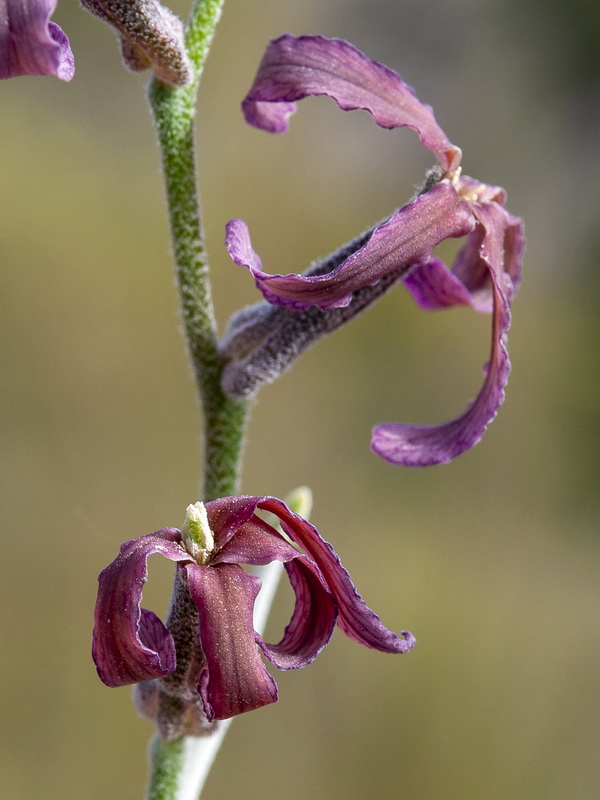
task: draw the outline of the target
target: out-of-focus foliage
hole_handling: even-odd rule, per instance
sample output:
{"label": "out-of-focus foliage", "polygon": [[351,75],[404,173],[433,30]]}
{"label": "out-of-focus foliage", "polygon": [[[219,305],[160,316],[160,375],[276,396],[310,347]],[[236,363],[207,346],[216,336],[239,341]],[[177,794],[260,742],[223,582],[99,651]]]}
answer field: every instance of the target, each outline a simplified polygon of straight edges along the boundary
{"label": "out-of-focus foliage", "polygon": [[[426,315],[398,288],[368,314],[303,357],[292,372],[261,393],[251,424],[244,491],[280,495],[305,482],[315,491],[314,521],[343,557],[367,601],[391,628],[409,627],[420,640],[412,654],[397,658],[359,650],[339,636],[310,669],[280,676],[281,703],[236,720],[206,788],[206,799],[274,794],[293,800],[423,799],[498,800],[594,800],[600,780],[597,749],[600,724],[598,366],[600,275],[598,268],[600,25],[596,3],[367,0],[245,3],[229,0],[206,72],[199,113],[200,172],[219,319],[258,297],[249,276],[227,259],[221,239],[227,218],[245,217],[270,270],[299,270],[405,202],[431,162],[411,131],[379,131],[364,114],[343,114],[324,98],[305,102],[286,137],[272,137],[245,127],[239,108],[268,38],[286,31],[342,36],[400,72],[433,107],[449,137],[463,148],[465,173],[508,188],[510,209],[527,221],[528,244],[523,288],[515,303],[510,342],[513,372],[505,405],[481,444],[449,466],[411,472],[382,463],[368,451],[370,425],[378,420],[438,421],[458,412],[477,389],[488,343],[489,319],[465,310]],[[112,31],[65,2],[55,18],[70,34],[78,69],[71,85],[35,77],[0,83],[0,182],[2,527],[0,606],[2,712],[0,777],[7,800],[47,797],[132,800],[141,796],[149,724],[136,718],[125,690],[109,690],[98,682],[89,653],[96,573],[115,556],[120,541],[181,521],[186,505],[197,499],[199,420],[178,324],[157,156],[141,77],[121,69]],[[159,613],[168,601],[170,569],[152,561],[147,603]],[[278,636],[292,600],[284,594],[271,622],[271,640]]]}

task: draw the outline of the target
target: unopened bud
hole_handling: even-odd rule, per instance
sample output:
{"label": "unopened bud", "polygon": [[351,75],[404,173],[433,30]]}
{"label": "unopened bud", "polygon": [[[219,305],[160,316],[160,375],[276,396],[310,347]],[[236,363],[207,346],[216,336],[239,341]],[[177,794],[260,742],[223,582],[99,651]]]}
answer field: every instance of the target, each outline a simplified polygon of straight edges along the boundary
{"label": "unopened bud", "polygon": [[168,9],[154,0],[81,0],[83,6],[116,29],[121,40],[122,57],[126,66],[133,71],[139,71],[151,68],[158,79],[171,86],[184,86],[190,83],[193,77],[193,69],[185,48],[183,26],[181,20]]}

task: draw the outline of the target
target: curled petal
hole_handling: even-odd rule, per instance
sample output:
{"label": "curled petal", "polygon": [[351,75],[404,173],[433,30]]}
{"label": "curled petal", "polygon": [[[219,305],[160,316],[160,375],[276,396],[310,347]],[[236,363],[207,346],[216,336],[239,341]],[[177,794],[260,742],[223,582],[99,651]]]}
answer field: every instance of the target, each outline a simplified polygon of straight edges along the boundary
{"label": "curled petal", "polygon": [[49,21],[56,7],[56,0],[3,0],[0,4],[0,78],[9,78],[24,75],[54,75],[64,81],[70,81],[74,74],[74,60],[67,36],[58,25]]}
{"label": "curled petal", "polygon": [[316,657],[329,641],[334,630],[337,616],[337,605],[318,570],[307,558],[297,554],[297,558],[284,565],[296,596],[295,609],[281,641],[275,645],[265,643],[261,638],[259,642],[267,658],[279,669],[293,669],[305,667]]}
{"label": "curled petal", "polygon": [[409,127],[416,131],[425,147],[435,154],[445,172],[453,172],[461,162],[461,150],[450,142],[437,123],[431,107],[420,102],[411,87],[402,81],[399,75],[384,65],[370,59],[346,41],[318,36],[283,36],[270,42],[265,52],[252,87],[241,105],[248,124],[277,134],[287,130],[289,117],[295,110],[295,102],[308,96],[321,95],[329,96],[344,110],[364,110],[371,114],[378,125],[385,128]]}
{"label": "curled petal", "polygon": [[270,497],[261,499],[259,507],[271,512],[279,518],[286,534],[305,551],[320,571],[329,590],[333,596],[338,607],[337,625],[351,639],[370,648],[392,653],[406,652],[411,649],[416,640],[408,631],[403,631],[404,640],[385,627],[378,616],[365,604],[332,546],[322,538],[316,528],[307,521],[295,514],[280,500]]}
{"label": "curled petal", "polygon": [[[477,233],[480,244],[476,258],[486,265],[492,290],[493,306],[492,341],[490,358],[483,386],[475,400],[462,416],[439,426],[428,426],[386,423],[375,426],[372,433],[371,446],[374,452],[391,463],[409,466],[425,466],[447,463],[480,441],[488,425],[494,418],[504,399],[504,390],[510,371],[510,364],[506,347],[506,334],[510,325],[510,300],[515,290],[511,274],[505,270],[508,265],[514,275],[519,276],[522,250],[522,229],[519,222],[495,202],[472,204],[473,212],[479,223]],[[471,299],[471,305],[477,307],[477,300]],[[506,246],[509,242],[508,259]]]}
{"label": "curled petal", "polygon": [[277,686],[264,667],[258,651],[253,624],[253,606],[260,587],[260,579],[247,574],[239,565],[228,564],[206,567],[191,564],[186,567],[189,591],[198,610],[200,639],[206,659],[201,668],[198,683],[198,689],[202,698],[206,715],[210,721],[228,718],[277,701]]}
{"label": "curled petal", "polygon": [[234,262],[249,269],[255,278],[257,286],[268,301],[299,310],[315,306],[323,310],[349,305],[353,292],[363,287],[373,285],[388,274],[428,258],[433,249],[446,238],[464,236],[473,229],[475,221],[467,203],[461,199],[450,181],[443,180],[392,215],[387,221],[376,227],[367,242],[328,274],[303,276],[295,274],[273,275],[263,272],[260,259],[252,248],[246,223],[241,220],[232,220],[227,224],[226,241],[228,251]]}
{"label": "curled petal", "polygon": [[180,546],[181,536],[179,529],[161,529],[152,534],[124,543],[117,558],[100,573],[98,595],[96,604],[92,654],[100,678],[106,685],[114,687],[151,679],[169,674],[175,667],[175,651],[172,637],[158,617],[148,610],[140,608],[143,587],[147,578],[147,558],[154,553],[158,553],[175,562],[190,560],[189,554]]}
{"label": "curled petal", "polygon": [[495,295],[497,307],[494,313],[492,358],[480,393],[465,413],[457,419],[438,426],[429,426],[394,423],[383,423],[375,426],[372,433],[371,446],[375,453],[391,463],[407,466],[426,466],[447,463],[475,445],[480,441],[488,425],[495,417],[504,399],[504,390],[510,371],[510,364],[505,344],[505,331],[509,328],[510,313],[503,297],[496,290]]}
{"label": "curled petal", "polygon": [[469,202],[475,216],[480,223],[471,234],[455,260],[452,270],[457,279],[463,283],[471,297],[470,305],[477,310],[490,313],[493,309],[494,293],[490,269],[494,270],[510,304],[519,287],[521,278],[521,266],[524,248],[524,233],[522,221],[505,210],[506,192],[500,187],[485,184],[463,175],[456,183],[458,193]]}
{"label": "curled petal", "polygon": [[403,280],[404,285],[419,305],[426,310],[436,310],[457,305],[472,306],[472,299],[470,293],[461,281],[447,267],[439,258],[432,258],[417,265],[409,272]]}

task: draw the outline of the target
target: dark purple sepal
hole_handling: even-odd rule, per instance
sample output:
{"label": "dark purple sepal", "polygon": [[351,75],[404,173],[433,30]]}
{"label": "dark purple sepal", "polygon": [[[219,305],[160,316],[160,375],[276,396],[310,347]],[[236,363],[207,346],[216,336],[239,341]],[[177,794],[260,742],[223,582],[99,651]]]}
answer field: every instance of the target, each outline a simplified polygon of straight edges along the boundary
{"label": "dark purple sepal", "polygon": [[158,617],[150,611],[140,608],[143,587],[147,579],[147,559],[151,554],[158,553],[175,562],[189,561],[190,557],[180,544],[182,532],[173,528],[165,528],[148,535],[124,543],[117,558],[100,573],[98,594],[95,611],[92,654],[100,679],[107,685],[112,687],[121,686],[164,676],[172,672],[175,667],[175,651],[172,637]]}
{"label": "dark purple sepal", "polygon": [[242,104],[247,123],[272,133],[280,133],[287,130],[289,117],[295,110],[295,102],[308,96],[325,95],[332,98],[342,110],[364,110],[371,114],[378,125],[385,128],[409,127],[416,131],[423,145],[436,155],[445,172],[453,172],[461,161],[461,150],[451,143],[437,123],[432,108],[420,102],[411,87],[404,83],[398,74],[384,65],[370,59],[350,43],[339,39],[330,39],[320,36],[300,36],[285,35],[269,43],[252,86]]}
{"label": "dark purple sepal", "polygon": [[259,655],[253,624],[253,606],[260,587],[260,579],[248,574],[236,564],[221,564],[210,568],[191,564],[186,566],[189,592],[198,610],[199,620],[199,633],[205,658],[200,670],[198,688],[208,720],[226,719],[277,701],[278,697],[276,683],[266,670]]}
{"label": "dark purple sepal", "polygon": [[74,60],[68,38],[59,26],[49,20],[56,7],[56,0],[0,0],[0,79],[29,75],[53,75],[64,81],[70,81],[74,74]]}

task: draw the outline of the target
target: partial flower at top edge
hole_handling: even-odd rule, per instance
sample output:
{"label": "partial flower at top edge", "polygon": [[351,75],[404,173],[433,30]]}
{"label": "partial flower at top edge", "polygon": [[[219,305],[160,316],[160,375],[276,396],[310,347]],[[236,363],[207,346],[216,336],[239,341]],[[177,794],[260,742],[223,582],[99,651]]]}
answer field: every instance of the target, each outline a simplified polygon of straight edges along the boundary
{"label": "partial flower at top edge", "polygon": [[[435,154],[441,169],[440,180],[375,228],[366,243],[327,274],[313,275],[284,274],[271,275],[263,271],[261,260],[252,247],[246,222],[232,219],[227,225],[226,242],[232,261],[249,269],[266,301],[298,311],[315,306],[325,311],[347,305],[356,291],[403,267],[408,271],[404,283],[420,306],[429,310],[464,304],[493,314],[491,353],[482,390],[463,415],[447,424],[428,426],[385,423],[373,428],[372,450],[390,462],[412,467],[446,463],[476,444],[501,405],[510,368],[506,346],[506,333],[510,324],[510,305],[519,285],[524,241],[522,221],[506,211],[504,190],[460,175],[461,152],[442,132],[429,106],[421,103],[408,85],[391,69],[370,59],[346,41],[315,36],[294,37],[286,35],[269,43],[253,84],[242,105],[248,123],[273,133],[284,132],[298,100],[311,95],[329,95],[343,110],[360,109],[367,111],[382,128],[410,127],[416,131],[423,145]],[[446,239],[468,236],[451,270],[432,254],[436,246]]]}
{"label": "partial flower at top edge", "polygon": [[49,20],[56,7],[56,0],[0,0],[0,79],[4,79],[28,75],[34,76],[53,75],[64,81],[70,81],[74,74],[74,59],[67,36],[58,25]]}

